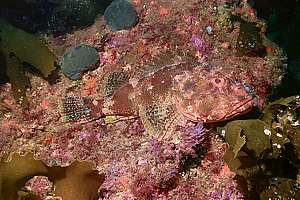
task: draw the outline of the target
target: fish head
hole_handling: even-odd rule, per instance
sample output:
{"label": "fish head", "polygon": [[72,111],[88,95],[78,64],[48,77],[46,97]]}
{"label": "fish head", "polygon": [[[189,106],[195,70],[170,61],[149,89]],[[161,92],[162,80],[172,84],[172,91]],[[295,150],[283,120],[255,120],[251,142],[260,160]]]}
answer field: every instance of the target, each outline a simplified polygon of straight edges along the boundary
{"label": "fish head", "polygon": [[237,81],[236,78],[224,75],[218,71],[202,70],[198,69],[194,71],[186,71],[181,74],[174,77],[172,90],[174,103],[178,111],[189,120],[196,122],[211,123],[228,120],[246,113],[252,109],[257,104],[257,100],[252,91],[249,91],[249,85],[245,86],[242,81]]}

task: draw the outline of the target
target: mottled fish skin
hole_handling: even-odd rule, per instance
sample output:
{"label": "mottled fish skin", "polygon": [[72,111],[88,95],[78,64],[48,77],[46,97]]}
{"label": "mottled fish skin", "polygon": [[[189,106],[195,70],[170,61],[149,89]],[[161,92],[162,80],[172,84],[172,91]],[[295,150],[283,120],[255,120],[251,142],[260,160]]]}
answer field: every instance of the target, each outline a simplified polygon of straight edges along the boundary
{"label": "mottled fish skin", "polygon": [[211,123],[231,119],[248,111],[257,104],[253,93],[248,92],[242,83],[238,82],[232,78],[223,76],[221,72],[217,71],[207,70],[203,68],[194,68],[192,72],[185,71],[184,73],[175,77],[174,79],[172,91],[173,91],[174,103],[181,114],[182,114],[190,120],[196,122]]}
{"label": "mottled fish skin", "polygon": [[[256,101],[255,97],[252,93],[248,93],[242,82],[237,82],[235,78],[223,76],[218,70],[213,70],[202,67],[189,64],[181,64],[177,65],[165,67],[142,78],[128,83],[122,86],[109,97],[99,101],[92,101],[93,105],[85,104],[90,112],[90,117],[87,121],[106,116],[117,116],[140,117],[148,133],[161,140],[170,136],[180,120],[184,118],[194,122],[211,123],[227,120],[247,112],[256,105]],[[65,112],[68,116],[67,108],[65,108]]]}

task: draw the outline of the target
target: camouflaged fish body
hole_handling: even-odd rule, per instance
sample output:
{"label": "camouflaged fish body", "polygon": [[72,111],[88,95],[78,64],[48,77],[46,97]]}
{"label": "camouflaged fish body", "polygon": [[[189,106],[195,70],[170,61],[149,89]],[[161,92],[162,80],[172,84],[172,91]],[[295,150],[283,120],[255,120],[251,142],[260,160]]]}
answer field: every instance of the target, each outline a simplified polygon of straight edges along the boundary
{"label": "camouflaged fish body", "polygon": [[[76,116],[69,110],[71,104],[64,103],[64,111],[69,121],[77,121],[81,119],[81,116],[86,119],[92,120],[96,118],[114,115],[115,116],[127,116],[140,117],[148,133],[161,139],[170,134],[180,119],[184,118],[196,122],[211,123],[229,119],[245,112],[252,108],[255,104],[255,97],[247,92],[242,83],[237,82],[236,80],[225,77],[218,71],[196,66],[184,64],[165,67],[140,79],[132,79],[126,84],[117,89],[111,96],[107,97],[100,101],[94,101],[83,98],[81,101],[81,106],[77,106],[79,102],[74,102],[79,109]],[[75,116],[70,118],[70,113]],[[65,101],[71,97],[66,97]]]}

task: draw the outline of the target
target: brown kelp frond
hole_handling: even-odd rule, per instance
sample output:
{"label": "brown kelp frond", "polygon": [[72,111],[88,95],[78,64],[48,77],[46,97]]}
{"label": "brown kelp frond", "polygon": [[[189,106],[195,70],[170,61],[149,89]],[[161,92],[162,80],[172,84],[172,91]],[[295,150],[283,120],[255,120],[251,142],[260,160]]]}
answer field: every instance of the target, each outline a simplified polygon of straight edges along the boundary
{"label": "brown kelp frond", "polygon": [[47,176],[53,182],[56,188],[54,192],[56,196],[61,196],[65,200],[71,200],[75,199],[80,200],[88,200],[93,198],[97,193],[97,191],[103,181],[103,177],[97,173],[92,162],[84,161],[82,162],[76,161],[68,167],[48,167],[41,161],[34,159],[33,153],[28,153],[24,156],[20,156],[19,154],[14,153],[2,159],[0,165],[0,200],[14,200],[21,198],[22,190],[26,182],[35,176],[41,176],[39,175]]}

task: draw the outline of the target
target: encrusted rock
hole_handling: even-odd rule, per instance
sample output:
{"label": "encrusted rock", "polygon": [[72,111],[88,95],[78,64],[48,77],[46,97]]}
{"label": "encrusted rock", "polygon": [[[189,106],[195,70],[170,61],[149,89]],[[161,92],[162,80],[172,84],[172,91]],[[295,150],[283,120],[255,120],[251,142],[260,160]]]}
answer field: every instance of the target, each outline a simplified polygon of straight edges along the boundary
{"label": "encrusted rock", "polygon": [[99,12],[97,8],[97,5],[95,0],[60,0],[62,1],[57,1],[57,5],[53,10],[53,12],[49,20],[49,25],[51,30],[55,32],[63,32],[72,30],[74,28],[84,27],[89,25],[93,23],[95,18]]}
{"label": "encrusted rock", "polygon": [[80,79],[83,73],[84,72],[93,68],[100,58],[96,49],[88,45],[84,44],[81,44],[71,49],[65,53],[60,63],[63,72],[69,79],[73,80],[77,80]]}
{"label": "encrusted rock", "polygon": [[132,27],[137,23],[138,19],[137,13],[132,4],[127,0],[114,0],[106,9],[104,14],[104,18],[106,22],[110,27],[112,31],[116,31],[124,29],[128,29]]}

